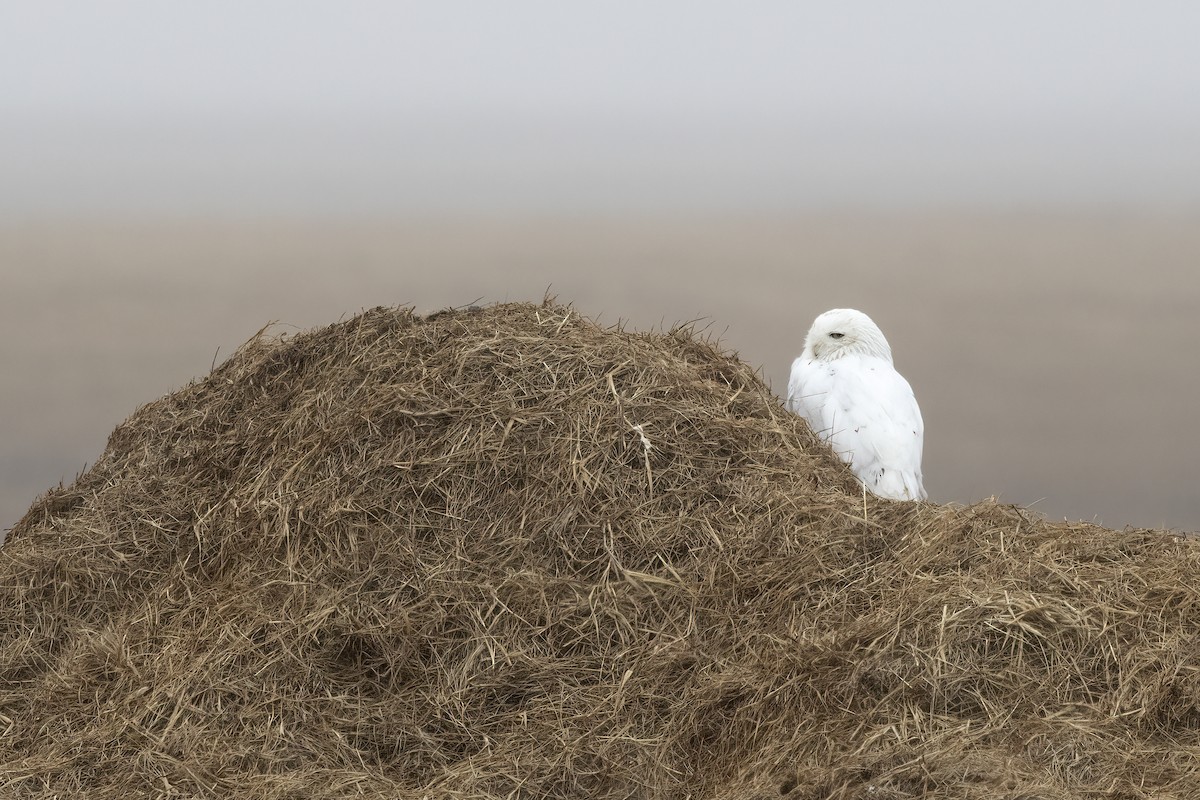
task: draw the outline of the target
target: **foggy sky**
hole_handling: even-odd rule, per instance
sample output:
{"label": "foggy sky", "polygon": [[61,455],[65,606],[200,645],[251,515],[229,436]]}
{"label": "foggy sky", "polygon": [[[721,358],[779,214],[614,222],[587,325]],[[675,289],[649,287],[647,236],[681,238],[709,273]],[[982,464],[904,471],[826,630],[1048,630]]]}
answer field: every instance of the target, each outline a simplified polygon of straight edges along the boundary
{"label": "foggy sky", "polygon": [[1194,55],[1200,5],[1185,2],[1027,1],[992,4],[941,1],[817,3],[613,2],[206,2],[80,2],[7,3],[0,12],[0,214],[110,211],[230,212],[676,208],[749,209],[823,205],[1002,204],[1196,205],[1200,201],[1200,60]]}

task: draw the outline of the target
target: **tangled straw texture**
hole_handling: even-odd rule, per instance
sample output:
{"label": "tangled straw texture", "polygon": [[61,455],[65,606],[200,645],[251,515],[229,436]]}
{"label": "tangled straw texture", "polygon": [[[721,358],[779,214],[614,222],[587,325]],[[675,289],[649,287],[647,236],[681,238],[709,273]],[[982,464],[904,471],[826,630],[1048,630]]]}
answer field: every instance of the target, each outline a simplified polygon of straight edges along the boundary
{"label": "tangled straw texture", "polygon": [[101,459],[74,483],[39,498],[0,550],[0,796],[7,798],[770,798],[1200,798],[1200,547],[1188,536],[1045,522],[991,501],[964,508],[865,498],[850,472],[774,397],[749,367],[688,329],[649,334],[601,327],[550,301],[421,316],[388,307],[290,338],[256,337],[205,379],[142,408],[115,430]]}

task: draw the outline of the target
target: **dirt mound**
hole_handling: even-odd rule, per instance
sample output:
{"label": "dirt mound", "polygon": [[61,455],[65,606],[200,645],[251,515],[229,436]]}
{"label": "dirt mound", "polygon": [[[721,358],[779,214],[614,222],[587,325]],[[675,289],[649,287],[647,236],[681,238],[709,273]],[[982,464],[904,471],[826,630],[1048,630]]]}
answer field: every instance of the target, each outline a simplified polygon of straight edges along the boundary
{"label": "dirt mound", "polygon": [[140,409],[114,432],[101,459],[75,482],[41,497],[0,550],[0,788],[4,797],[469,798],[969,798],[1200,798],[1200,544],[1162,533],[1047,523],[993,502],[965,508],[865,499],[849,472],[774,398],[750,368],[686,329],[654,334],[603,328],[549,302],[420,316],[387,308],[287,339],[255,338],[205,379]]}

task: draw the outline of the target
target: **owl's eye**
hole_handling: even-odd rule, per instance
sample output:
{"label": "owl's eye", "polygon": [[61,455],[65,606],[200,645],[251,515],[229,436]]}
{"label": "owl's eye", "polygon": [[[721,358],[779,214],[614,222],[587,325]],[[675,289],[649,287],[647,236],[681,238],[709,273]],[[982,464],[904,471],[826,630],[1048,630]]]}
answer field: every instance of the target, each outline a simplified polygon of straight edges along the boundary
{"label": "owl's eye", "polygon": [[831,338],[838,339],[843,338],[844,333],[838,332],[833,332],[829,334]]}

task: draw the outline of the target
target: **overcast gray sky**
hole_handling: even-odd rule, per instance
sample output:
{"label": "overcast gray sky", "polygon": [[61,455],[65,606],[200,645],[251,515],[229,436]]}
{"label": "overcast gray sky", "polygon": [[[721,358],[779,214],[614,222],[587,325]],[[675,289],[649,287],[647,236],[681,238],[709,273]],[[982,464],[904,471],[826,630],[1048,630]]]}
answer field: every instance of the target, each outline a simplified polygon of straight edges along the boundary
{"label": "overcast gray sky", "polygon": [[195,3],[42,1],[0,5],[0,213],[11,216],[65,212],[228,212],[704,208],[720,209],[971,204],[1189,206],[1200,204],[1200,3],[1166,0],[1012,0],[1002,3],[925,0],[898,2],[530,2],[213,1]]}

